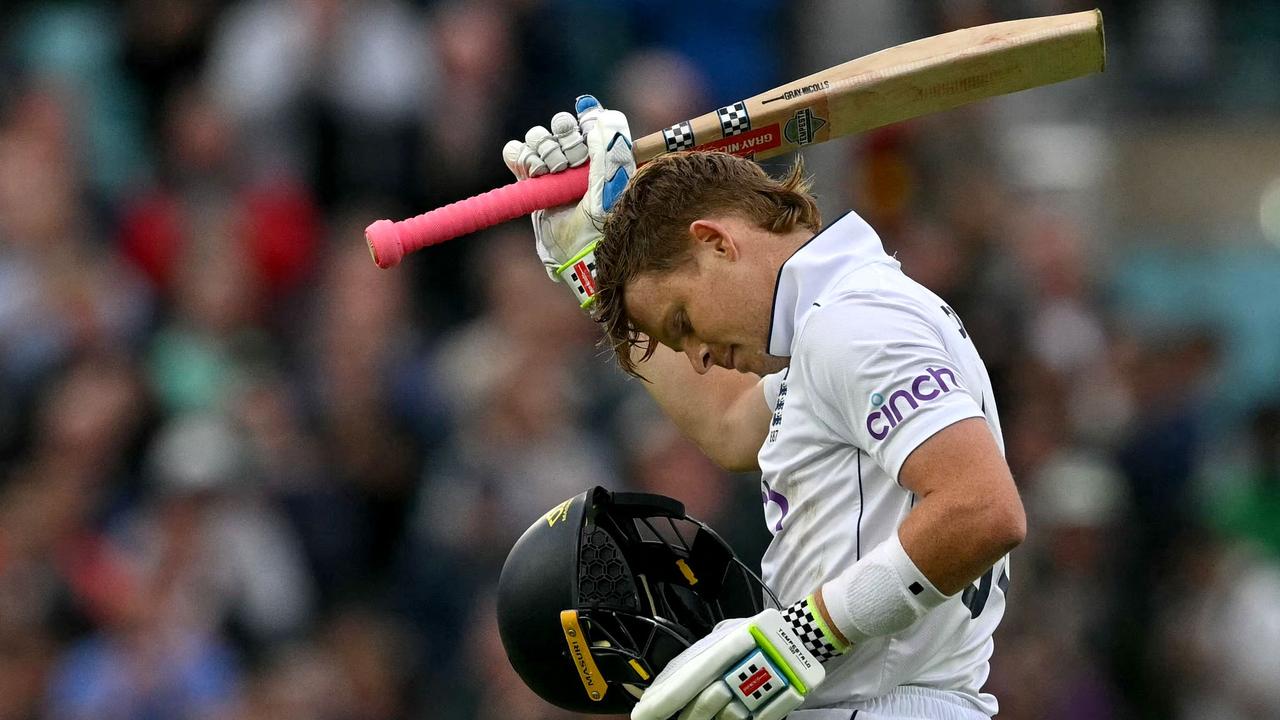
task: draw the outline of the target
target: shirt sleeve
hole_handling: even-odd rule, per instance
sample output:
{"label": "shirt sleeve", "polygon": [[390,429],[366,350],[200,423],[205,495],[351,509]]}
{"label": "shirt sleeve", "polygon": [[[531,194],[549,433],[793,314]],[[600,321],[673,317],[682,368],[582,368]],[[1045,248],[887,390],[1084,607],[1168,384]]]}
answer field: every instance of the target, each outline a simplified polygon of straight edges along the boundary
{"label": "shirt sleeve", "polygon": [[761,382],[766,406],[771,409],[775,407],[781,384],[785,378],[786,370],[779,372],[767,375],[762,378]]}
{"label": "shirt sleeve", "polygon": [[814,311],[803,330],[802,343],[806,371],[822,399],[821,409],[835,432],[863,450],[897,481],[901,466],[913,450],[937,432],[962,419],[985,416],[956,360],[948,351],[938,329],[918,306],[880,295],[858,294]]}

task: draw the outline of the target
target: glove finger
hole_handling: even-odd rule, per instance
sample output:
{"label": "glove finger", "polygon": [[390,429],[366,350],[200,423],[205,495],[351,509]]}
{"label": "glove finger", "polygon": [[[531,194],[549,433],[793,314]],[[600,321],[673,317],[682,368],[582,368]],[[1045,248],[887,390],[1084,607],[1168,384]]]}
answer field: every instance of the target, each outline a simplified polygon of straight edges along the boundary
{"label": "glove finger", "polygon": [[716,681],[707,687],[685,706],[678,716],[678,720],[713,720],[733,699],[731,689],[722,681]]}
{"label": "glove finger", "polygon": [[548,129],[542,126],[535,126],[529,130],[526,136],[526,144],[537,153],[538,157],[543,161],[551,173],[561,172],[568,167],[568,162],[558,142]]}
{"label": "glove finger", "polygon": [[528,178],[528,169],[521,160],[522,153],[527,150],[527,146],[522,142],[518,140],[510,140],[504,147],[502,153],[504,162],[508,168],[515,176],[519,180],[524,180]]}
{"label": "glove finger", "polygon": [[563,153],[570,167],[578,167],[588,159],[588,149],[577,119],[571,113],[561,112],[552,117],[551,130]]}
{"label": "glove finger", "polygon": [[527,141],[522,143],[517,162],[520,164],[527,177],[535,177],[548,173],[548,167],[538,154],[535,148],[531,147]]}
{"label": "glove finger", "polygon": [[594,125],[599,113],[604,110],[600,102],[592,95],[580,95],[575,102],[575,111],[582,134],[585,136],[589,135],[591,129]]}
{"label": "glove finger", "polygon": [[733,698],[720,712],[715,715],[715,720],[752,720],[752,713],[738,698]]}

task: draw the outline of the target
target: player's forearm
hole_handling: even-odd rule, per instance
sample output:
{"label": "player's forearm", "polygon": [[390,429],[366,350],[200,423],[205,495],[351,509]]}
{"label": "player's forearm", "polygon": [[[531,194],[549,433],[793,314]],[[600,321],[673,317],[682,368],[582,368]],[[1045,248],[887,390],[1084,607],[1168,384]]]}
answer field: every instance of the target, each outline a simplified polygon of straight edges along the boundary
{"label": "player's forearm", "polygon": [[[870,638],[901,632],[975,580],[1020,543],[1027,532],[1027,521],[1012,480],[994,473],[987,483],[948,483],[922,494],[898,531],[815,593],[815,601],[839,642],[861,643]],[[982,492],[975,491],[975,485],[984,487]]]}
{"label": "player's forearm", "polygon": [[922,573],[942,592],[948,595],[961,590],[1022,541],[1026,531],[1025,513],[1014,481],[985,420],[981,418],[968,418],[940,431],[910,454],[901,469],[899,479],[903,486],[917,493],[917,501],[898,531],[903,547]]}
{"label": "player's forearm", "polygon": [[[644,387],[685,436],[689,437],[713,462],[730,471],[757,470],[757,454],[767,434],[769,413],[757,377],[716,368],[704,375],[695,372],[685,356],[659,345],[653,356],[638,366],[646,381]],[[633,356],[638,362],[643,351],[633,348]]]}
{"label": "player's forearm", "polygon": [[1017,498],[968,497],[955,493],[946,495],[936,493],[920,499],[899,529],[899,538],[908,555],[923,574],[944,594],[952,595],[971,583],[1021,542],[1026,532],[1024,512]]}

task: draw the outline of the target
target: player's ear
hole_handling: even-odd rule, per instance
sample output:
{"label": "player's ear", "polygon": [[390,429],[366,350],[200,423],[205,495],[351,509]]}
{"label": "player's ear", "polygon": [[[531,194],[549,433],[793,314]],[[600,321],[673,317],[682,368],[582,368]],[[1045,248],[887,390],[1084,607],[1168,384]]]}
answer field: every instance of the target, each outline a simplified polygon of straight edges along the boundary
{"label": "player's ear", "polygon": [[724,223],[711,219],[699,219],[693,221],[688,228],[695,244],[695,249],[700,249],[712,252],[716,256],[733,261],[738,260],[739,250],[736,239],[728,227]]}

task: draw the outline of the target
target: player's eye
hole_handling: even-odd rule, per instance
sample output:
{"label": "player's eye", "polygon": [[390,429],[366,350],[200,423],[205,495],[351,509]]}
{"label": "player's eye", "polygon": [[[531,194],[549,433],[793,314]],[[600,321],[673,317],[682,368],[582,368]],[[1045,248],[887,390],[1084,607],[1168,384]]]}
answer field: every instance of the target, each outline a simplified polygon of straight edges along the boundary
{"label": "player's eye", "polygon": [[693,335],[693,328],[687,314],[682,312],[680,318],[680,330],[683,336]]}

